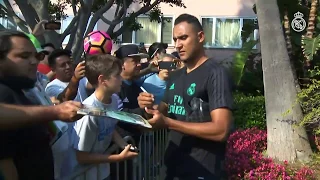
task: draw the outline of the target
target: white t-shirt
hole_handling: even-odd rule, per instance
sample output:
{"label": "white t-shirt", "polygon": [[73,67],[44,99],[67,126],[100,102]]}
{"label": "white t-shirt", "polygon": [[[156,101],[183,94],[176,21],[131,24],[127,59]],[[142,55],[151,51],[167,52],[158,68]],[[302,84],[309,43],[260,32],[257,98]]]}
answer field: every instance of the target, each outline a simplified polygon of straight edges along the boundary
{"label": "white t-shirt", "polygon": [[[55,97],[57,98],[59,94],[63,92],[66,87],[68,86],[69,82],[63,82],[57,79],[54,79],[54,80],[47,84],[45,91],[49,97]],[[74,100],[79,102],[83,102],[88,96],[86,88],[88,81],[86,77],[83,77],[79,82],[78,91],[76,96]]]}
{"label": "white t-shirt", "polygon": [[[79,151],[84,151],[94,153],[98,153],[102,154],[106,151],[110,144],[112,140],[112,135],[115,129],[116,125],[118,121],[115,119],[105,117],[89,116],[85,116],[74,123],[74,129],[72,137],[73,148]],[[97,165],[88,170],[85,174],[80,177],[77,177],[77,179],[84,179],[101,180],[108,177],[110,174],[110,167],[108,163]],[[117,95],[112,95],[112,100],[111,104],[104,104],[97,99],[94,93],[86,99],[83,104],[102,108],[106,108],[116,110],[118,105],[117,99]],[[82,165],[78,164],[77,160],[74,161],[77,162],[73,164],[73,171],[77,170],[77,168],[81,168]]]}

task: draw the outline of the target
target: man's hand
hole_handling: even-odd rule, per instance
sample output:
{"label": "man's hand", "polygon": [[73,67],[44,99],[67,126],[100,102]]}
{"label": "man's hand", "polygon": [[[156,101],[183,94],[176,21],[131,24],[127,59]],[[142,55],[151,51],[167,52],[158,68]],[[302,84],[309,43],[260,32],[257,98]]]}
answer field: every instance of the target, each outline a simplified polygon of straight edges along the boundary
{"label": "man's hand", "polygon": [[153,116],[152,118],[148,120],[148,121],[153,128],[161,127],[162,128],[167,128],[168,126],[168,118],[166,117],[156,109],[153,109],[145,108],[145,111],[149,114]]}
{"label": "man's hand", "polygon": [[154,103],[154,95],[149,93],[143,92],[141,92],[138,97],[137,99],[138,101],[139,107],[143,109],[147,107],[150,108],[152,108]]}
{"label": "man's hand", "polygon": [[150,71],[151,73],[155,72],[159,72],[158,63],[158,61],[154,61],[150,62],[147,68],[149,72]]}
{"label": "man's hand", "polygon": [[52,110],[53,110],[57,117],[57,120],[60,120],[66,122],[73,122],[81,118],[84,115],[81,115],[77,114],[77,112],[82,106],[83,105],[79,102],[71,101],[67,101],[63,103],[55,106],[53,106]]}
{"label": "man's hand", "polygon": [[77,80],[79,80],[85,76],[85,62],[83,61],[79,63],[75,69],[74,75]]}
{"label": "man's hand", "polygon": [[43,20],[41,21],[37,24],[35,26],[32,32],[32,34],[36,36],[40,36],[43,35],[46,30],[45,31],[44,24],[48,22],[47,20]]}

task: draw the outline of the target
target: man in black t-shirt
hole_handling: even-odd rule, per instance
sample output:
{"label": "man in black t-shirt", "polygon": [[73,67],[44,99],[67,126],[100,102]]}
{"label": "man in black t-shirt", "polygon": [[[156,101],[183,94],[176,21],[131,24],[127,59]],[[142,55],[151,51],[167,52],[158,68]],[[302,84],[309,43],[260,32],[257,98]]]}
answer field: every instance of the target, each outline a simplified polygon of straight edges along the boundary
{"label": "man in black t-shirt", "polygon": [[[51,149],[49,145],[49,139],[47,125],[45,122],[9,130],[0,130],[0,163],[4,162],[9,162],[11,170],[16,171],[20,179],[25,180],[45,179],[50,180],[54,179],[53,159]],[[3,30],[0,33],[0,103],[19,105],[34,105],[25,96],[22,89],[28,89],[33,87],[36,81],[36,72],[39,61],[43,59],[44,55],[37,52],[29,38],[23,33],[15,31]]]}
{"label": "man in black t-shirt", "polygon": [[226,149],[226,141],[233,123],[231,110],[233,102],[230,79],[228,74],[225,69],[206,56],[203,46],[205,36],[201,25],[197,18],[188,14],[182,14],[175,20],[173,34],[176,49],[179,53],[180,59],[185,62],[185,67],[174,72],[170,76],[164,98],[157,109],[152,109],[153,102],[151,94],[145,93],[139,93],[138,101],[141,108],[146,108],[146,112],[153,116],[149,121],[154,128],[169,128],[169,134],[168,142],[164,157],[164,180],[171,180],[175,179],[184,180],[195,180],[199,179],[210,180],[219,180],[224,178],[224,162]]}

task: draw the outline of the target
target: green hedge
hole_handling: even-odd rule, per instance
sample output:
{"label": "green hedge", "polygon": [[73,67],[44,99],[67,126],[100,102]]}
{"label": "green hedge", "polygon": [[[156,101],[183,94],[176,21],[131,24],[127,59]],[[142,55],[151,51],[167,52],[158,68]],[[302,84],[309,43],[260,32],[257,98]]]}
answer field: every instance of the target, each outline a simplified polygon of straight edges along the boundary
{"label": "green hedge", "polygon": [[266,129],[266,120],[265,103],[264,96],[247,96],[240,93],[235,93],[234,96],[235,104],[235,108],[236,108],[233,114],[235,119],[235,125],[237,129],[245,129],[249,128],[256,127],[260,129]]}

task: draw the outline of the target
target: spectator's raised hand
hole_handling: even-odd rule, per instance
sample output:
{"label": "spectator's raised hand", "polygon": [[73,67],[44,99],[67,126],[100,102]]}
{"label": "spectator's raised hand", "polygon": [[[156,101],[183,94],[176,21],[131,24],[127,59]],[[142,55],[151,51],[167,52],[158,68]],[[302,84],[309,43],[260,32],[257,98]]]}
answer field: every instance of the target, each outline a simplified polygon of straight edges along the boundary
{"label": "spectator's raised hand", "polygon": [[73,122],[81,118],[84,115],[81,115],[77,114],[77,112],[81,107],[82,109],[82,104],[79,102],[71,101],[67,101],[58,105],[53,106],[52,110],[54,111],[57,117],[56,119],[66,122]]}
{"label": "spectator's raised hand", "polygon": [[44,26],[46,22],[47,23],[48,21],[47,20],[43,20],[41,21],[35,25],[34,30],[33,28],[32,34],[36,36],[40,36],[44,34],[45,30]]}
{"label": "spectator's raised hand", "polygon": [[78,65],[77,65],[75,69],[74,76],[77,80],[79,80],[85,76],[85,61],[80,62]]}
{"label": "spectator's raised hand", "polygon": [[158,63],[158,61],[154,61],[150,62],[147,68],[148,68],[150,72],[159,72]]}

